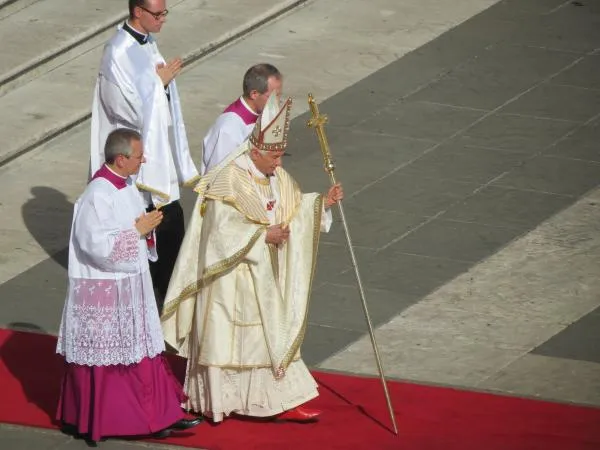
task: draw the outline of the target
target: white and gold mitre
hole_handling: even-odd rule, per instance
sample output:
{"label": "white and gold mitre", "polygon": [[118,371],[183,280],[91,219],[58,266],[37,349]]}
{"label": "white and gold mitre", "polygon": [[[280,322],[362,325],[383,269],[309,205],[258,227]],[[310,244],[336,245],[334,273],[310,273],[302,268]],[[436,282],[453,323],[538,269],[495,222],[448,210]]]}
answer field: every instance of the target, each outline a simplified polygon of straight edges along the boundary
{"label": "white and gold mitre", "polygon": [[262,113],[258,118],[254,128],[249,138],[250,143],[257,149],[267,151],[284,151],[287,145],[287,141],[290,122],[290,115],[292,99],[288,98],[280,107],[277,94],[273,91],[270,96],[264,108]]}

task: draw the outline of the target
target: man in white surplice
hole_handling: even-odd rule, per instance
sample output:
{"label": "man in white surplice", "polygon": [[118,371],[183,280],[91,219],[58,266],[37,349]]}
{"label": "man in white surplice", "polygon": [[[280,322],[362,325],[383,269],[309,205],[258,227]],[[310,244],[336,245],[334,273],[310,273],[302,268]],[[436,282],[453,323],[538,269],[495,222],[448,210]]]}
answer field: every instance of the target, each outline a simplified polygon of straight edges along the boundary
{"label": "man in white surplice", "polygon": [[158,261],[151,263],[151,272],[160,311],[177,255],[185,232],[183,214],[180,204],[180,185],[193,187],[198,179],[198,172],[191,157],[175,78],[181,68],[181,59],[176,58],[167,63],[159,52],[156,42],[152,34],[161,30],[168,12],[164,0],[129,0],[130,16],[105,46],[95,89],[92,109],[90,174],[95,173],[104,163],[103,148],[107,135],[116,128],[128,128],[140,131],[143,137],[146,161],[135,180],[137,186],[142,193],[147,209],[162,208],[164,219],[157,231],[157,243]]}
{"label": "man in white surplice", "polygon": [[343,197],[341,185],[334,186],[325,194],[303,194],[294,180],[280,165],[287,144],[291,98],[280,108],[273,92],[250,136],[235,153],[204,176],[196,188],[199,195],[170,284],[162,320],[165,340],[188,359],[185,389],[189,399],[185,407],[201,413],[217,422],[232,414],[300,421],[313,421],[321,412],[302,405],[318,395],[316,383],[300,357],[300,350],[306,327],[307,311],[320,231],[328,231],[331,224],[330,207]]}
{"label": "man in white surplice", "polygon": [[172,429],[185,429],[196,425],[201,421],[183,419],[181,403],[185,398],[182,387],[169,368],[162,354],[165,349],[160,322],[148,268],[148,259],[156,259],[151,238],[153,231],[163,218],[160,210],[146,213],[138,191],[129,178],[138,171],[144,160],[141,136],[134,130],[118,129],[108,136],[105,150],[106,162],[96,173],[75,205],[70,239],[68,272],[69,284],[58,339],[57,352],[64,356],[66,362],[58,408],[57,417],[70,431],[96,442],[103,436],[153,435],[157,437],[166,437]]}
{"label": "man in white surplice", "polygon": [[240,146],[250,135],[259,116],[262,112],[270,95],[274,90],[280,97],[283,83],[283,76],[275,66],[267,63],[260,63],[249,68],[244,75],[242,84],[243,94],[223,111],[209,130],[203,140],[203,150],[201,168],[201,174],[204,174],[214,167],[218,165]]}

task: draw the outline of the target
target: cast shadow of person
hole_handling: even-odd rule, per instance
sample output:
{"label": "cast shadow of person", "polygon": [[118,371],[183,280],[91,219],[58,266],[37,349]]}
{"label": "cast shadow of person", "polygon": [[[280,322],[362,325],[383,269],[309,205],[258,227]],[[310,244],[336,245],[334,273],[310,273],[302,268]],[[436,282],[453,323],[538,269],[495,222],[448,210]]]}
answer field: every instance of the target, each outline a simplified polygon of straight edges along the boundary
{"label": "cast shadow of person", "polygon": [[51,258],[63,267],[67,269],[68,253],[68,244],[73,211],[73,205],[62,192],[50,187],[42,186],[31,187],[32,197],[22,207],[22,216],[27,228],[31,234]]}
{"label": "cast shadow of person", "polygon": [[[0,361],[20,386],[28,402],[36,406],[49,416],[50,420],[54,424],[64,365],[63,361],[56,353],[56,337],[47,334],[45,330],[33,324],[12,322],[7,327],[8,337],[0,342]],[[24,405],[15,405],[15,411],[22,410]],[[32,417],[36,415],[33,411],[28,411],[26,415]],[[5,380],[10,384],[11,380]]]}

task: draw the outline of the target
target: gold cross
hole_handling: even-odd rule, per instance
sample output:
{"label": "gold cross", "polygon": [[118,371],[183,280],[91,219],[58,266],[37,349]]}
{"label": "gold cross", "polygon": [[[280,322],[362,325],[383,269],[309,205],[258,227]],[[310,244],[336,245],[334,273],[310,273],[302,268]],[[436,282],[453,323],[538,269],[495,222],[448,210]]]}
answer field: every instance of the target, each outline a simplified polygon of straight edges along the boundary
{"label": "gold cross", "polygon": [[276,137],[277,137],[281,134],[282,130],[280,126],[278,125],[272,130],[272,134]]}

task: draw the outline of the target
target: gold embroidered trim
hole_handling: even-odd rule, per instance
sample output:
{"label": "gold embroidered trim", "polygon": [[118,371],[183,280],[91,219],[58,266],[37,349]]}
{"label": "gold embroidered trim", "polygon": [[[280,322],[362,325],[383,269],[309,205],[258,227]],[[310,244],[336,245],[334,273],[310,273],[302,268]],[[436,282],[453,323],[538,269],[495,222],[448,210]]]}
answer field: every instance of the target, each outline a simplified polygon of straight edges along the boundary
{"label": "gold embroidered trim", "polygon": [[203,279],[209,279],[239,264],[243,258],[251,249],[262,234],[265,229],[265,227],[258,228],[250,239],[247,245],[231,256],[213,265],[206,268],[203,274]]}
{"label": "gold embroidered trim", "polygon": [[308,320],[308,310],[312,287],[312,283],[316,266],[318,249],[320,237],[320,230],[323,208],[323,196],[320,196],[316,199],[314,207],[315,221],[313,227],[313,257],[308,294],[309,298],[306,303],[306,308],[304,316],[304,321],[297,337],[283,359],[281,366],[285,370],[294,359],[304,339]]}
{"label": "gold embroidered trim", "polygon": [[231,256],[205,269],[202,278],[186,286],[176,298],[166,304],[160,320],[165,320],[177,311],[180,304],[185,300],[198,292],[210,282],[212,278],[238,264],[254,245],[265,229],[264,227],[260,227],[251,238],[247,245]]}
{"label": "gold embroidered trim", "polygon": [[[266,151],[284,151],[287,146],[287,141],[290,124],[290,112],[292,104],[292,99],[288,98],[285,104],[273,120],[261,131],[262,126],[261,121],[261,117],[258,119],[255,127],[249,138],[250,143],[256,148]],[[285,114],[285,119],[280,142],[268,144],[264,142],[264,135],[279,118],[281,114]],[[279,134],[275,135],[278,139]]]}
{"label": "gold embroidered trim", "polygon": [[[241,370],[259,368],[272,368],[272,364],[245,364],[247,365],[226,364],[218,365],[220,364],[207,363],[202,361],[198,361],[197,365],[207,367],[213,367],[223,369],[237,370]],[[301,358],[299,357],[294,358],[292,362],[298,361]]]}
{"label": "gold embroidered trim", "polygon": [[172,315],[176,312],[179,306],[182,302],[198,292],[202,288],[203,284],[203,280],[201,279],[185,287],[177,297],[172,301],[165,304],[161,317],[161,321],[165,321]]}
{"label": "gold embroidered trim", "polygon": [[151,187],[144,184],[139,183],[135,183],[138,188],[138,189],[146,191],[156,195],[162,198],[168,203],[170,199],[169,195],[163,192],[157,190]]}

